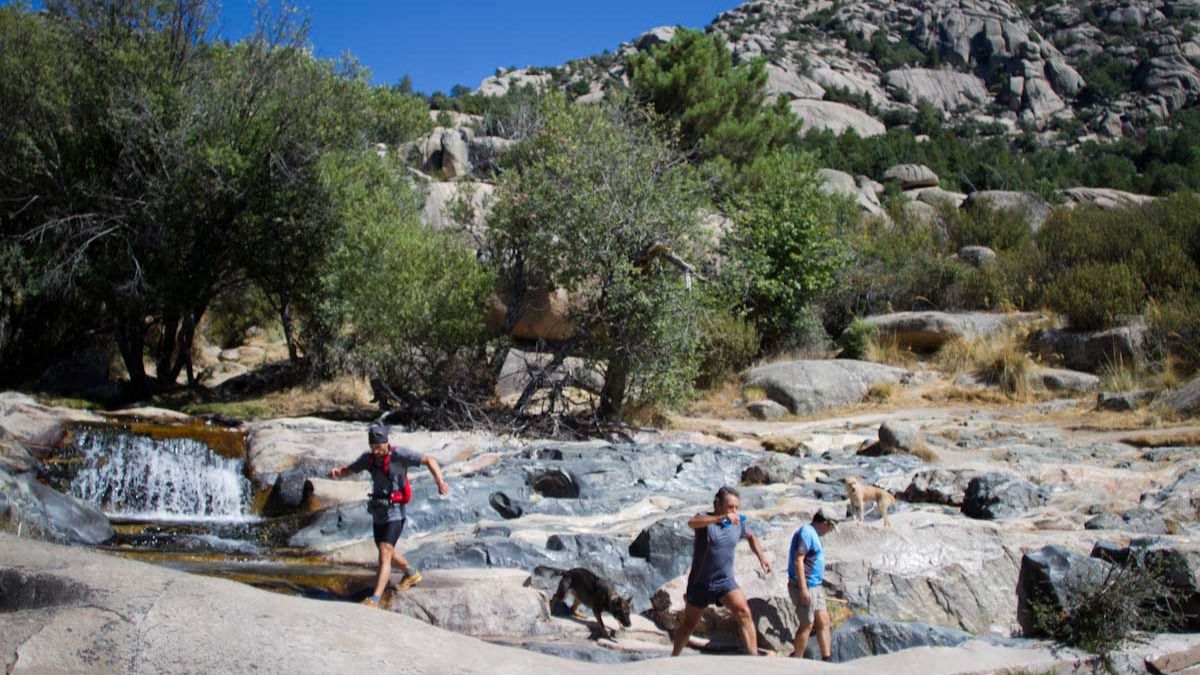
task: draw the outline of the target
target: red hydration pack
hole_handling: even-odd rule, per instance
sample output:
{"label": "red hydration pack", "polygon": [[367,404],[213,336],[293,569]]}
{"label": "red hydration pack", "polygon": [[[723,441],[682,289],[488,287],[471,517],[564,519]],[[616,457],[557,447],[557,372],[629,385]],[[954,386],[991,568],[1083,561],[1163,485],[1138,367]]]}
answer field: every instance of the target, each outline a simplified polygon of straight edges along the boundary
{"label": "red hydration pack", "polygon": [[[392,486],[400,489],[393,489],[388,497],[391,504],[395,504],[406,505],[410,503],[412,498],[412,489],[406,470],[402,486],[396,486],[394,481]],[[389,446],[388,452],[384,457],[382,461],[382,470],[391,477],[390,470],[390,459],[395,446]]]}

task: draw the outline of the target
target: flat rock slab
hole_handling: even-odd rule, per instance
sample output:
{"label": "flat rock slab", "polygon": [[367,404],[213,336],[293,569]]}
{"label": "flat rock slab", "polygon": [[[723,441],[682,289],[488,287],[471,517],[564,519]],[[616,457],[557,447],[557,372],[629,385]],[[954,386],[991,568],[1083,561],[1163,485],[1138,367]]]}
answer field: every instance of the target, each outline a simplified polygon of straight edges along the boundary
{"label": "flat rock slab", "polygon": [[[679,659],[655,659],[627,665],[589,664],[492,644],[443,630],[412,618],[349,603],[317,601],[267,592],[231,581],[188,574],[104,554],[0,535],[0,569],[13,568],[77,584],[89,594],[86,602],[4,613],[5,630],[0,631],[0,666],[10,673],[79,672],[174,673],[179,672],[284,672],[329,673],[359,672],[464,673],[528,675],[539,671],[572,674],[615,672],[673,675],[724,675],[730,672],[795,673],[795,661],[741,657],[694,657]],[[1048,649],[1017,649],[972,642],[956,648],[921,648],[845,664],[805,664],[813,672],[843,673],[877,671],[897,675],[939,675],[960,672],[965,662],[975,670],[1049,665],[1075,654],[1054,656]]]}

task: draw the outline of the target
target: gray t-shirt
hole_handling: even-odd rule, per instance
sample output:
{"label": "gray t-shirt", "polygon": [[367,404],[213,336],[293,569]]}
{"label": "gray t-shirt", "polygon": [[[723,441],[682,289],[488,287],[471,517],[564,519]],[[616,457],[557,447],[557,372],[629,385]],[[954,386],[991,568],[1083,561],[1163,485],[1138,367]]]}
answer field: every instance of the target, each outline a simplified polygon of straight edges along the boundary
{"label": "gray t-shirt", "polygon": [[740,519],[732,521],[730,525],[713,524],[695,530],[692,568],[688,581],[688,588],[702,589],[710,593],[726,592],[737,587],[733,571],[735,551],[738,542],[749,537],[750,533]]}
{"label": "gray t-shirt", "polygon": [[375,459],[371,452],[365,452],[347,467],[349,473],[356,473],[366,470],[370,472],[372,479],[372,488],[371,497],[368,501],[368,510],[376,524],[406,519],[406,510],[404,504],[391,504],[385,503],[392,491],[402,489],[407,478],[408,468],[418,466],[422,463],[423,455],[406,448],[392,447],[385,472],[383,459]]}

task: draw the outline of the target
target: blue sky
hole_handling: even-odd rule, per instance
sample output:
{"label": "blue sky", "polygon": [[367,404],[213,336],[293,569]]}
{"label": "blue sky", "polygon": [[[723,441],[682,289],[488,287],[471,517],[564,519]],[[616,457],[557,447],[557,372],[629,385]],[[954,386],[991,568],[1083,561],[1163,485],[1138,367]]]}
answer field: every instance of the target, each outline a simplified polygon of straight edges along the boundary
{"label": "blue sky", "polygon": [[[737,5],[739,0],[457,0],[299,0],[298,5],[309,12],[312,20],[312,40],[319,56],[333,57],[349,50],[372,71],[375,83],[396,84],[404,74],[409,74],[416,89],[428,93],[437,90],[448,91],[457,82],[473,87],[500,66],[557,65],[567,60],[611,50],[646,30],[659,25],[705,26],[721,12]],[[248,32],[252,23],[254,0],[223,0],[222,34],[235,38]]]}

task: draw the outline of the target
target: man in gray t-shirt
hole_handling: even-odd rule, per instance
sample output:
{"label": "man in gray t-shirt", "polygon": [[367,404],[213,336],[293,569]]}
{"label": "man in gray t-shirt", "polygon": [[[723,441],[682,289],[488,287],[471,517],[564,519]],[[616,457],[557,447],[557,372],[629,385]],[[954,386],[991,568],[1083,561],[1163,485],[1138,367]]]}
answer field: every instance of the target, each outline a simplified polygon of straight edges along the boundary
{"label": "man in gray t-shirt", "polygon": [[408,477],[408,468],[427,466],[442,496],[448,494],[449,489],[442,476],[436,459],[429,455],[422,455],[411,450],[392,446],[387,442],[390,430],[386,425],[376,424],[368,429],[369,452],[364,453],[348,466],[332,469],[328,477],[334,478],[369,470],[372,480],[372,490],[367,501],[367,509],[372,516],[374,537],[379,553],[379,568],[377,582],[374,592],[363,604],[377,607],[390,577],[392,561],[405,573],[398,586],[401,591],[421,581],[421,574],[411,567],[403,556],[394,550],[406,522],[406,503],[411,497],[411,487]]}
{"label": "man in gray t-shirt", "polygon": [[750,655],[758,655],[757,635],[746,598],[735,580],[733,571],[736,546],[743,539],[747,540],[765,574],[771,572],[771,564],[765,557],[758,538],[746,529],[745,517],[739,513],[740,499],[737,491],[730,487],[722,487],[716,494],[713,513],[695,515],[687,523],[695,532],[692,564],[685,595],[685,608],[674,637],[673,656],[679,656],[701,619],[703,610],[710,605],[719,603],[732,613],[739,623],[743,644]]}

